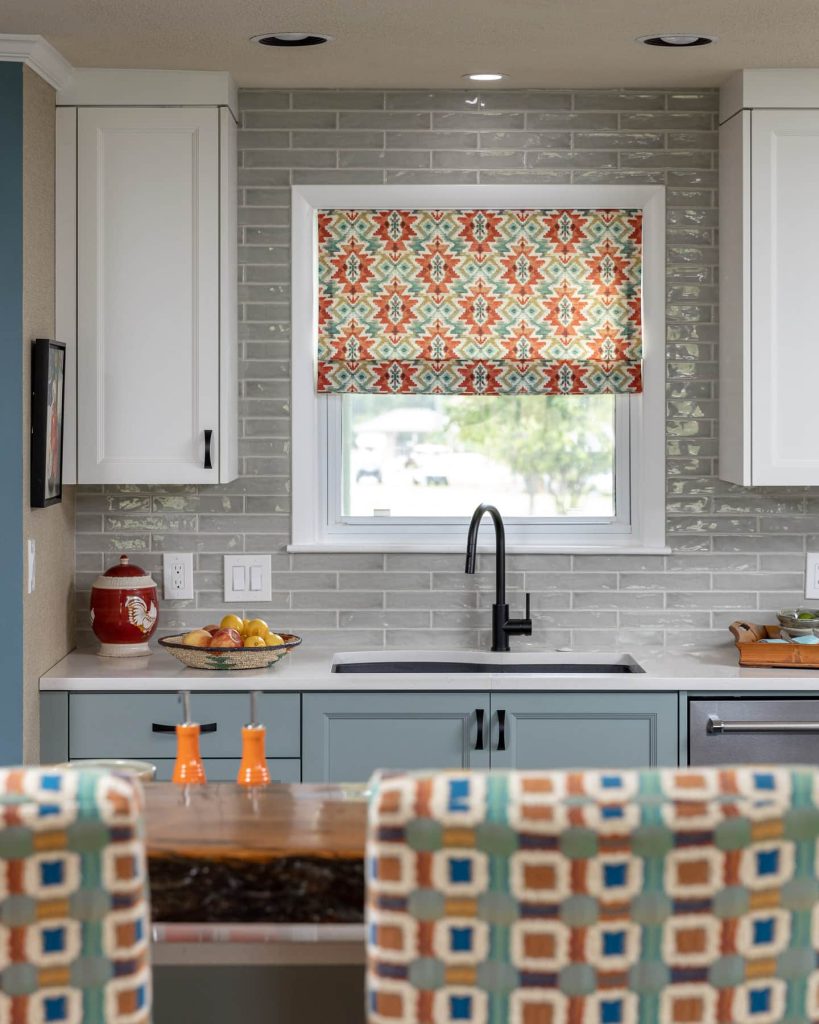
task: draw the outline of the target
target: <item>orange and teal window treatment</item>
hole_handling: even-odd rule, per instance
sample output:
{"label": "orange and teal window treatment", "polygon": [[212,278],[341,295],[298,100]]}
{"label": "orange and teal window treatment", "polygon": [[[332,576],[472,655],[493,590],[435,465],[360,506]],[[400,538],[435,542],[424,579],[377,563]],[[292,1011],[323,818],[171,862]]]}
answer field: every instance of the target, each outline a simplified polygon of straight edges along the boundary
{"label": "orange and teal window treatment", "polygon": [[318,393],[490,395],[635,393],[642,391],[642,211],[634,209],[415,209],[369,210],[332,209],[318,211]]}

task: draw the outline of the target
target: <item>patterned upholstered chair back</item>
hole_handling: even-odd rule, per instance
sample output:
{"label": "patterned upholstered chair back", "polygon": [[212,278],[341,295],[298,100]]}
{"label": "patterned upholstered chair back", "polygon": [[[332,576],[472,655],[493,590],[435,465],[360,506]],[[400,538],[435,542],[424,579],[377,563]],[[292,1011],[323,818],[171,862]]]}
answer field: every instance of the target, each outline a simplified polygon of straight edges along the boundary
{"label": "patterned upholstered chair back", "polygon": [[125,777],[97,771],[65,771],[43,768],[0,769],[0,1024],[149,1024],[151,1013],[151,980],[149,958],[149,913],[144,843],[142,833],[142,792],[139,784]]}
{"label": "patterned upholstered chair back", "polygon": [[456,773],[383,776],[374,780],[368,843],[368,1013],[371,1024],[783,1024],[819,1021],[819,882],[819,773],[807,768],[738,767],[684,770]]}

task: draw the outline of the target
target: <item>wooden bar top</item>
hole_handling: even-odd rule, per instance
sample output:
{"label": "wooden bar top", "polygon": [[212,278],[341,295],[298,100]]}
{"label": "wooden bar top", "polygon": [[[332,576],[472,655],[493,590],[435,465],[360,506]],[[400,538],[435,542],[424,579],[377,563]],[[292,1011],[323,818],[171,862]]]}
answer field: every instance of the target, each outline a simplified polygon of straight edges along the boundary
{"label": "wooden bar top", "polygon": [[250,790],[229,782],[184,787],[168,783],[151,783],[145,786],[147,837],[152,910],[154,922],[270,924],[274,923],[357,924],[364,920],[364,856],[367,804],[363,785],[276,785]]}
{"label": "wooden bar top", "polygon": [[364,859],[367,804],[364,786],[350,785],[273,784],[259,789],[247,789],[232,783],[211,783],[184,787],[170,783],[152,783],[145,786],[148,858],[172,855],[211,859],[231,858],[268,859],[287,857],[336,857],[348,859]]}

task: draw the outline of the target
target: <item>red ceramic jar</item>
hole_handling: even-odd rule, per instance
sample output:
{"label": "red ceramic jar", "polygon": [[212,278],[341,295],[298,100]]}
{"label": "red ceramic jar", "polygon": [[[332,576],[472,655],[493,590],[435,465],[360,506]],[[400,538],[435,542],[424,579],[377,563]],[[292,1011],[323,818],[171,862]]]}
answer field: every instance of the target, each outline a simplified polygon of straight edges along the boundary
{"label": "red ceramic jar", "polygon": [[99,654],[104,656],[129,657],[149,654],[148,640],[156,630],[158,622],[158,604],[157,587],[151,576],[138,566],[129,564],[128,555],[122,555],[118,564],[96,579],[91,589],[90,614],[93,631],[101,643]]}

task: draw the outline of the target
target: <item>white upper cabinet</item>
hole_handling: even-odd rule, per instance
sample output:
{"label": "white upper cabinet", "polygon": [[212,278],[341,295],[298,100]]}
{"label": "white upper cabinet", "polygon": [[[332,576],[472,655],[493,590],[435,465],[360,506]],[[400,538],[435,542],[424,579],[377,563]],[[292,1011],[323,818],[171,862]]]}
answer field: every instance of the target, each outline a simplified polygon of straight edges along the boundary
{"label": "white upper cabinet", "polygon": [[[79,483],[156,484],[219,483],[237,475],[236,287],[235,282],[235,125],[229,109],[217,106],[119,107],[62,107],[58,116],[75,120],[76,156],[76,474]],[[71,129],[64,132],[70,146]]]}
{"label": "white upper cabinet", "polygon": [[[814,367],[819,345],[819,319],[816,312],[819,287],[815,239],[819,236],[819,91],[815,89],[770,97],[782,107],[725,110],[720,141],[720,478],[748,486],[819,485],[819,402],[815,401]],[[744,92],[746,102],[765,103],[765,72],[745,74],[756,76]],[[729,86],[737,91],[736,79]]]}

